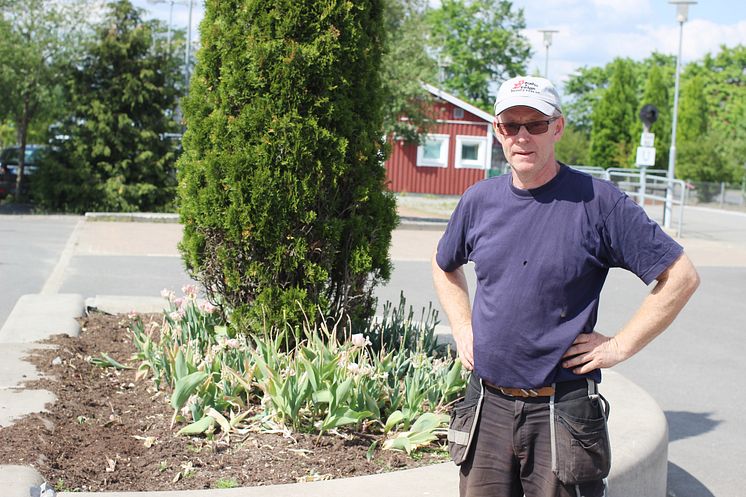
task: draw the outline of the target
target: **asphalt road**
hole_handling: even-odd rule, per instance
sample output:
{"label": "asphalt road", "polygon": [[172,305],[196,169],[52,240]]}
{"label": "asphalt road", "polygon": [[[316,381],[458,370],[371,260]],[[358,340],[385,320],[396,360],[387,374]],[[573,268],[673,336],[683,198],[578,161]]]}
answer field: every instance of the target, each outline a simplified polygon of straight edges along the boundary
{"label": "asphalt road", "polygon": [[[686,208],[683,244],[700,271],[703,283],[688,306],[673,326],[633,359],[615,368],[647,391],[659,402],[669,420],[669,495],[677,497],[741,497],[746,476],[746,427],[742,420],[746,405],[742,381],[746,376],[746,362],[741,358],[746,322],[746,215]],[[18,297],[24,294],[46,292],[79,293],[86,297],[101,295],[126,295],[157,296],[162,288],[180,289],[189,280],[175,246],[181,234],[179,226],[148,223],[79,223],[81,217],[0,216],[0,323],[4,322]],[[440,234],[436,231],[397,230],[391,254],[396,266],[389,284],[376,292],[380,299],[398,302],[401,290],[418,312],[431,301],[439,309],[431,283],[428,257]],[[602,296],[598,330],[612,333],[620,327],[649,290],[637,278],[622,271],[612,270]],[[473,270],[466,270],[473,288]]]}

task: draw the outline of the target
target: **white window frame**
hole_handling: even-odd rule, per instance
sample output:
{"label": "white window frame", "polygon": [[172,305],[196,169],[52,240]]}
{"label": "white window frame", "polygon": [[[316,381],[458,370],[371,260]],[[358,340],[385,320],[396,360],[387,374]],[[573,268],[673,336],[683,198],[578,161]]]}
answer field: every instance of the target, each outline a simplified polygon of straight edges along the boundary
{"label": "white window frame", "polygon": [[[456,137],[456,145],[455,168],[463,168],[486,169],[488,168],[487,157],[487,151],[488,141],[486,136],[476,136],[460,135]],[[462,150],[464,145],[478,145],[478,156],[476,160],[462,158]]]}
{"label": "white window frame", "polygon": [[441,140],[440,155],[439,159],[428,159],[424,157],[424,143],[417,146],[417,167],[436,167],[447,168],[448,164],[450,135],[444,134],[428,134],[423,138],[423,142]]}

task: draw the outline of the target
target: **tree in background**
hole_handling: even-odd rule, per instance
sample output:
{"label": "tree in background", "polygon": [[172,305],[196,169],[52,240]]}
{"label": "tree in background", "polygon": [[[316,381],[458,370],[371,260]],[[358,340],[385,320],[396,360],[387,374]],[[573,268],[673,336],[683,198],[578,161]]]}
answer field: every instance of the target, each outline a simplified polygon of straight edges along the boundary
{"label": "tree in background", "polygon": [[556,152],[558,159],[569,164],[578,165],[590,165],[590,137],[592,126],[592,113],[595,106],[600,99],[608,85],[609,75],[609,65],[605,67],[580,68],[576,74],[571,75],[564,86],[562,107],[566,122],[565,132],[562,139],[556,145]]}
{"label": "tree in background", "polygon": [[590,140],[590,135],[593,124],[593,110],[601,99],[609,83],[611,68],[610,64],[604,67],[584,67],[579,69],[576,74],[571,75],[564,85],[563,98],[563,112],[569,125],[586,135]]}
{"label": "tree in background", "polygon": [[564,129],[563,135],[561,140],[555,144],[555,154],[558,160],[571,165],[589,165],[589,142],[588,138],[583,131],[576,128],[569,123]]}
{"label": "tree in background", "polygon": [[69,65],[79,46],[80,37],[87,24],[84,17],[89,10],[85,1],[65,2],[51,2],[43,0],[0,0],[0,93],[4,96],[0,102],[0,123],[9,120],[14,124],[16,142],[20,147],[18,172],[16,180],[16,201],[20,200],[24,178],[26,144],[37,120],[42,120],[44,129],[56,116],[55,110],[59,109],[59,87],[64,68]]}
{"label": "tree in background", "polygon": [[709,175],[712,179],[701,181],[742,181],[746,175],[746,75],[744,71],[746,64],[746,47],[740,45],[732,48],[722,47],[715,56],[708,55],[703,59],[701,75],[705,78],[704,85],[705,99],[707,103],[709,116],[708,120],[709,140],[716,144],[722,163],[719,167],[711,166]]}
{"label": "tree in background", "polygon": [[637,112],[638,108],[637,87],[634,63],[628,59],[616,59],[612,62],[610,84],[593,110],[589,160],[592,165],[604,167],[627,167],[631,164],[629,159],[632,149],[638,141],[632,139],[630,133],[635,121],[638,117]]}
{"label": "tree in background", "polygon": [[512,2],[505,0],[442,0],[439,8],[428,11],[431,40],[430,46],[440,59],[444,77],[441,85],[457,96],[487,111],[492,109],[494,102],[489,90],[501,82],[526,71],[526,64],[531,55],[530,45],[520,31],[525,28],[523,9],[514,10]]}
{"label": "tree in background", "polygon": [[154,45],[154,33],[158,28],[158,21],[144,21],[140,10],[134,8],[128,0],[120,0],[108,5],[108,12],[96,29],[95,39],[87,47],[81,61],[72,70],[67,90],[73,111],[63,123],[60,133],[64,138],[57,143],[48,162],[40,171],[34,182],[34,196],[42,208],[75,212],[90,210],[119,211],[156,211],[172,208],[175,193],[175,147],[164,134],[177,130],[177,124],[169,117],[175,106],[176,91],[173,84],[177,77],[167,71],[175,66],[164,51]]}
{"label": "tree in background", "polygon": [[[716,137],[709,124],[709,107],[706,96],[706,81],[701,68],[692,65],[682,79],[677,135],[676,176],[690,181],[711,182],[727,181],[731,179],[730,172],[726,170],[722,152],[722,145]],[[719,187],[704,185],[699,185],[697,193],[701,201],[708,201],[719,191]]]}
{"label": "tree in background", "polygon": [[[434,85],[437,81],[437,67],[435,62],[427,53],[425,48],[427,43],[427,27],[424,14],[427,3],[423,0],[384,0],[385,47],[381,67],[381,77],[384,94],[382,101],[384,116],[384,128],[386,136],[393,134],[409,142],[417,142],[420,136],[426,132],[429,124],[428,115],[429,104],[432,100],[429,93],[423,89],[422,82],[428,82]],[[400,120],[401,116],[406,116],[407,120]]]}
{"label": "tree in background", "polygon": [[345,315],[354,320],[369,317],[374,311],[373,286],[389,278],[391,267],[388,251],[396,218],[394,197],[384,188],[382,88],[379,74],[383,41],[383,6],[381,0],[351,2],[260,0],[242,0],[237,4],[208,0],[201,28],[202,44],[185,109],[187,125],[183,154],[179,162],[179,209],[185,232],[180,247],[190,273],[202,283],[210,296],[230,308],[232,324],[239,330],[258,329],[262,324],[299,323],[305,315],[312,319],[320,311],[327,316]]}

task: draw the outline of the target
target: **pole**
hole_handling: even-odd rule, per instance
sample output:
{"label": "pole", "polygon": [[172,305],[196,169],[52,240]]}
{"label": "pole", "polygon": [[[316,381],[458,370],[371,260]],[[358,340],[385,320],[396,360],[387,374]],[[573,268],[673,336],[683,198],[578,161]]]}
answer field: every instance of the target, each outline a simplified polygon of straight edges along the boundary
{"label": "pole", "polygon": [[546,51],[545,62],[545,67],[544,76],[547,80],[548,78],[548,72],[549,54],[549,50],[550,44],[547,40],[547,42],[545,42]]}
{"label": "pole", "polygon": [[675,77],[674,103],[672,123],[672,133],[667,176],[668,181],[667,185],[664,214],[664,227],[670,228],[672,213],[673,181],[675,178],[676,140],[680,78],[682,52],[683,26],[686,19],[681,19],[680,24],[678,52]]}
{"label": "pole", "polygon": [[192,20],[193,0],[189,0],[189,12],[188,17],[187,38],[187,42],[185,52],[185,84],[184,95],[188,94],[189,89],[190,75],[190,62],[191,50],[192,28]]}
{"label": "pole", "polygon": [[171,52],[172,36],[172,22],[173,12],[174,0],[170,1],[169,19],[168,23],[167,40],[167,53],[170,61]]}

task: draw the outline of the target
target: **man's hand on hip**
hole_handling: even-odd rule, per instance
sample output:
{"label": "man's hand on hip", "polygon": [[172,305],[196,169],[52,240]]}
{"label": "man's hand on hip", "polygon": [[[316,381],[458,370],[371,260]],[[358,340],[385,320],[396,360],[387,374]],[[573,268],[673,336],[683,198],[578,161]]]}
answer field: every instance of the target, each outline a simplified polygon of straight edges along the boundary
{"label": "man's hand on hip", "polygon": [[609,368],[621,362],[626,359],[615,337],[608,337],[595,331],[591,333],[580,333],[568,350],[564,353],[562,366],[568,369],[572,369],[575,374],[585,374],[600,368]]}
{"label": "man's hand on hip", "polygon": [[452,333],[456,343],[458,353],[463,366],[469,371],[473,370],[473,334],[471,325],[468,324],[452,330]]}

